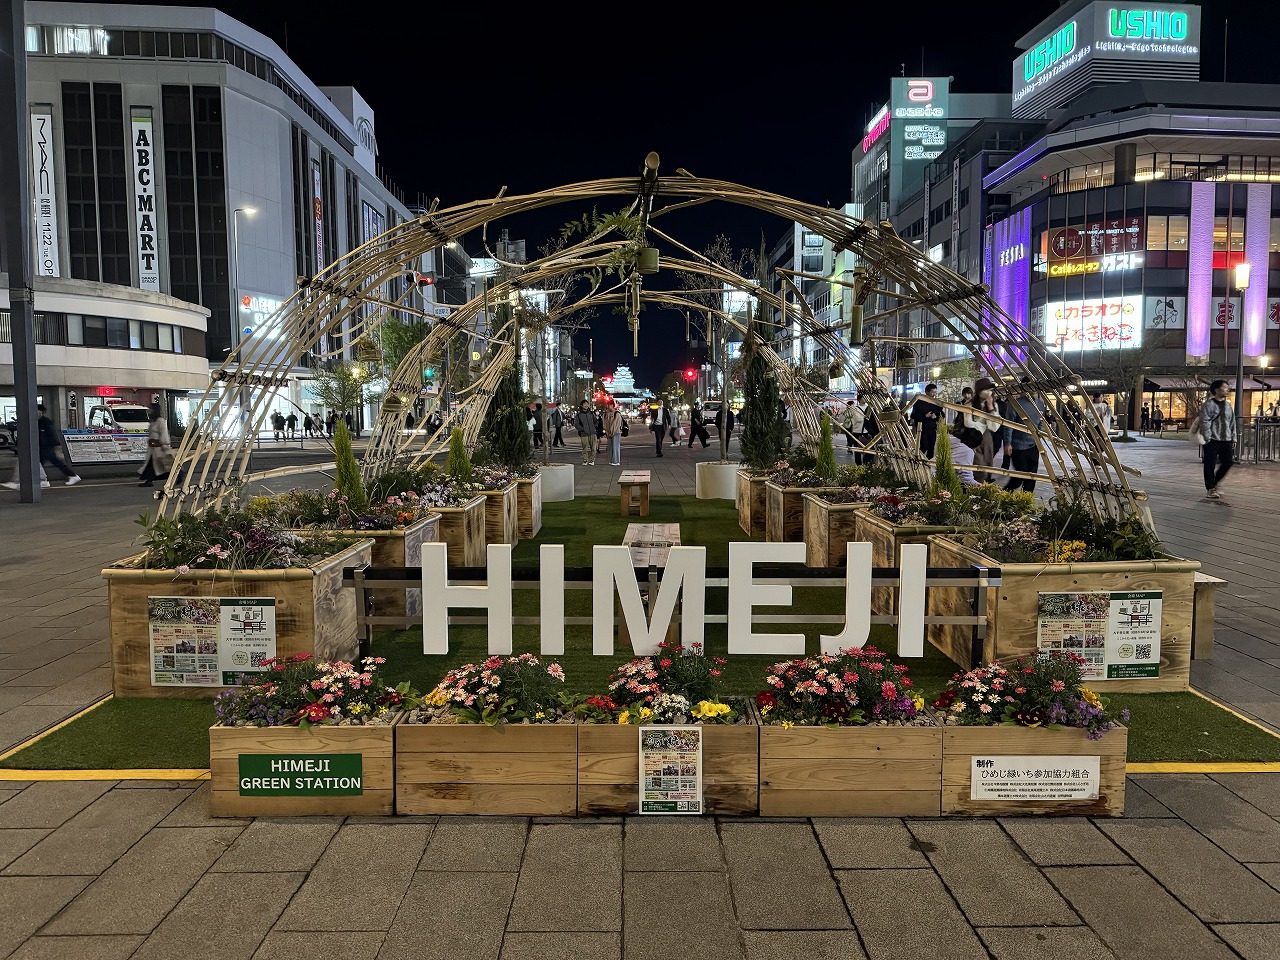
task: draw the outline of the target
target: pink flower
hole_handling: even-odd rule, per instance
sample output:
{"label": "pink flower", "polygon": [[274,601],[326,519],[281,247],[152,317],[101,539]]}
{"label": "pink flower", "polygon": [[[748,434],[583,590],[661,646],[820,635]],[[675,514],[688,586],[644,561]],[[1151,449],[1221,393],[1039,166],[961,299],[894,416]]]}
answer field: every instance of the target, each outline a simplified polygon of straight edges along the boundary
{"label": "pink flower", "polygon": [[1065,690],[1065,683],[1061,680],[1053,680],[1051,683],[1051,690],[1055,692],[1061,692]]}
{"label": "pink flower", "polygon": [[659,661],[659,666],[664,669],[670,668],[673,664],[672,660],[668,658],[665,658]]}
{"label": "pink flower", "polygon": [[555,679],[562,681],[564,680],[564,671],[562,667],[559,663],[553,663],[548,665],[546,669],[548,674]]}
{"label": "pink flower", "polygon": [[979,706],[979,710],[983,713],[989,713],[992,711],[992,707],[988,703],[984,703]]}
{"label": "pink flower", "polygon": [[887,699],[894,699],[897,695],[897,690],[894,683],[886,681],[881,685],[881,694]]}
{"label": "pink flower", "polygon": [[187,575],[190,571],[190,566],[185,564],[180,564],[176,569],[176,573],[180,575]]}

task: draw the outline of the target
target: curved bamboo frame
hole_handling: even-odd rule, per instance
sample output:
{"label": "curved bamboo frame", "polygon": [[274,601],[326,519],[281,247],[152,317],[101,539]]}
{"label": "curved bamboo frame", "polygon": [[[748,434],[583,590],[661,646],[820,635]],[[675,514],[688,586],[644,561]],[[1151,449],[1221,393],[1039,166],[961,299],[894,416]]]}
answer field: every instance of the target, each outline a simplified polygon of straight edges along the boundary
{"label": "curved bamboo frame", "polygon": [[[758,296],[843,362],[864,391],[885,406],[889,392],[837,330],[819,324],[787,271],[782,271],[782,296],[713,264],[659,229],[654,222],[674,211],[714,200],[749,207],[798,223],[858,257],[863,267],[853,281],[821,279],[853,287],[858,303],[877,292],[899,300],[884,316],[919,307],[938,320],[999,386],[996,394],[1022,413],[1026,400],[1050,401],[1077,424],[1069,435],[1011,425],[1036,437],[1043,473],[1031,475],[1088,502],[1098,517],[1144,514],[1095,411],[1085,402],[1078,378],[1038,340],[1013,322],[979,286],[927,258],[888,227],[740,184],[693,177],[682,172],[676,177],[645,176],[591,181],[524,195],[478,200],[404,222],[332,263],[299,289],[262,327],[231,352],[202,398],[200,419],[184,438],[162,497],[161,512],[197,511],[230,497],[241,482],[323,469],[314,464],[249,474],[249,454],[272,405],[259,403],[256,413],[237,412],[241,384],[279,388],[304,357],[324,360],[342,356],[393,311],[432,320],[410,303],[411,291],[392,301],[377,293],[425,252],[457,240],[499,219],[553,205],[620,196],[634,197],[629,213],[640,212],[646,241],[660,238],[695,258],[665,261],[667,267],[702,274]],[[415,449],[401,429],[410,398],[419,394],[421,361],[436,354],[492,301],[506,302],[525,290],[574,272],[616,264],[628,241],[593,236],[527,265],[511,265],[497,285],[440,320],[390,377],[387,395],[364,461],[365,476],[376,476],[398,463],[418,463],[437,454],[445,440],[440,430]],[[495,386],[515,355],[520,323],[509,312],[489,334],[490,350],[477,379],[462,392],[463,437],[473,445]],[[805,440],[816,441],[820,428],[820,390],[802,380],[767,344],[758,344],[793,411],[793,422]],[[921,482],[931,470],[904,418],[885,420],[874,446],[901,477]],[[635,272],[605,290],[600,279],[578,304],[647,300],[666,303],[679,294],[644,291]],[[221,437],[229,418],[242,424],[237,436]],[[330,335],[340,335],[346,325],[344,342],[330,347]],[[895,343],[912,342],[912,338],[881,338]],[[653,210],[657,196],[671,202]],[[581,306],[557,306],[553,314]]]}

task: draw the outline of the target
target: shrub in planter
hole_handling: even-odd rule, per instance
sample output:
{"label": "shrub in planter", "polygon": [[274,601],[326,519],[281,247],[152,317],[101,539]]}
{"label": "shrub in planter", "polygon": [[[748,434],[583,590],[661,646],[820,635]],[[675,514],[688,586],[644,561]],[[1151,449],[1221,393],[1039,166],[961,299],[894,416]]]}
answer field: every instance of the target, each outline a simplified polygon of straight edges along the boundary
{"label": "shrub in planter", "polygon": [[544,664],[530,653],[507,657],[493,656],[478,664],[468,664],[448,672],[437,687],[396,727],[396,812],[408,814],[455,813],[506,815],[571,815],[576,812],[577,727],[563,695],[564,672],[559,663]]}
{"label": "shrub in planter", "polygon": [[755,698],[761,716],[760,775],[760,813],[769,816],[882,816],[937,815],[940,809],[942,730],[923,710],[923,700],[913,692],[906,668],[872,647],[776,663],[765,675],[766,688]]}
{"label": "shrub in planter", "polygon": [[367,658],[359,663],[319,661],[303,654],[267,662],[265,672],[247,677],[241,686],[226,690],[213,701],[217,722],[210,730],[212,796],[211,807],[214,816],[390,814],[393,806],[393,726],[404,706],[417,696],[406,682],[391,689],[376,674],[382,658]]}
{"label": "shrub in planter", "polygon": [[758,800],[758,731],[750,703],[722,699],[722,673],[726,660],[706,656],[700,645],[686,650],[677,643],[662,643],[654,656],[636,658],[618,668],[609,680],[609,694],[587,697],[574,708],[581,722],[578,731],[578,808],[580,814],[623,814],[639,810],[639,725],[703,724],[703,811],[724,814],[747,814],[756,812]]}

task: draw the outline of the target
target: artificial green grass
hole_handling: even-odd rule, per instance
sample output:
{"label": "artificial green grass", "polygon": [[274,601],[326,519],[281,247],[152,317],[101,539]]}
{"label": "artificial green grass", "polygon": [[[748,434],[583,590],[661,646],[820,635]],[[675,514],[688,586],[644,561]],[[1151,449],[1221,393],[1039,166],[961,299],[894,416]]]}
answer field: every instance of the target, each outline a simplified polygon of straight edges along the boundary
{"label": "artificial green grass", "polygon": [[1210,701],[1191,693],[1123,694],[1106,695],[1104,685],[1098,684],[1110,710],[1118,711],[1125,708],[1130,710],[1128,760],[1136,762],[1219,762],[1280,761],[1280,738],[1244,721]]}
{"label": "artificial green grass", "polygon": [[209,766],[209,728],[213,721],[213,709],[210,701],[161,699],[113,699],[0,763],[0,767],[11,769],[203,769]]}

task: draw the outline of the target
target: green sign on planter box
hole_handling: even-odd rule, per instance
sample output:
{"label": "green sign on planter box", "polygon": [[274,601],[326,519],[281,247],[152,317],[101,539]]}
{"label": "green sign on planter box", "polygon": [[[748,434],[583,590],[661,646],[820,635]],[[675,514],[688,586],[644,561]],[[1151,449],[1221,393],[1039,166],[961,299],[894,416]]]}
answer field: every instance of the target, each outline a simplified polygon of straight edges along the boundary
{"label": "green sign on planter box", "polygon": [[358,754],[239,754],[239,796],[362,796],[363,756]]}

